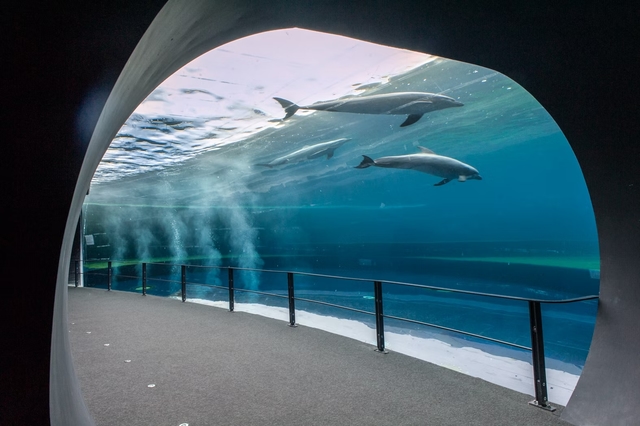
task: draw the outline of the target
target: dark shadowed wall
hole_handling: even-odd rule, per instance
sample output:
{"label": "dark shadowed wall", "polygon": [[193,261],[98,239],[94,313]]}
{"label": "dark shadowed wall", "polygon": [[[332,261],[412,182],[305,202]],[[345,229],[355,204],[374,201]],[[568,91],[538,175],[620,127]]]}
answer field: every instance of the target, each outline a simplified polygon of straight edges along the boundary
{"label": "dark shadowed wall", "polygon": [[166,77],[199,54],[233,39],[265,30],[294,26],[330,32],[478,64],[499,71],[523,85],[554,117],[575,151],[591,194],[601,245],[601,301],[592,348],[582,377],[562,417],[576,424],[630,424],[640,416],[640,405],[635,396],[640,377],[640,333],[636,324],[640,319],[640,210],[638,119],[632,63],[637,56],[637,7],[610,6],[588,1],[573,9],[556,2],[402,1],[340,0],[257,1],[170,0],[145,34],[164,2],[68,2],[63,6],[25,3],[3,15],[2,29],[10,34],[2,49],[9,49],[3,98],[10,163],[9,197],[3,208],[3,217],[9,217],[8,232],[2,236],[4,270],[15,271],[17,277],[7,281],[2,300],[2,342],[4,361],[0,379],[4,385],[0,410],[0,424],[46,424],[51,416],[54,425],[91,424],[76,383],[66,337],[66,276],[72,241],[82,201],[92,174],[112,137],[136,106]]}

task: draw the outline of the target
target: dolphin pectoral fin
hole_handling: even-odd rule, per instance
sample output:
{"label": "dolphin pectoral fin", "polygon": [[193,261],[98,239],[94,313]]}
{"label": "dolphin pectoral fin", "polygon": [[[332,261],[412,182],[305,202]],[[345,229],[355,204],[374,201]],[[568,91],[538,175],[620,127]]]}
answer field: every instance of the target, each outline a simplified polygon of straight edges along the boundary
{"label": "dolphin pectoral fin", "polygon": [[451,179],[450,178],[446,178],[441,181],[433,185],[436,186],[441,186],[451,181]]}
{"label": "dolphin pectoral fin", "polygon": [[401,127],[405,127],[415,123],[416,122],[422,117],[422,114],[409,114],[407,118],[400,126]]}
{"label": "dolphin pectoral fin", "polygon": [[286,114],[284,118],[281,120],[285,120],[295,114],[295,113],[299,108],[299,106],[292,102],[282,98],[274,97],[273,99],[277,101],[284,109]]}
{"label": "dolphin pectoral fin", "polygon": [[333,157],[334,153],[335,150],[329,150],[327,153],[327,159],[329,159]]}

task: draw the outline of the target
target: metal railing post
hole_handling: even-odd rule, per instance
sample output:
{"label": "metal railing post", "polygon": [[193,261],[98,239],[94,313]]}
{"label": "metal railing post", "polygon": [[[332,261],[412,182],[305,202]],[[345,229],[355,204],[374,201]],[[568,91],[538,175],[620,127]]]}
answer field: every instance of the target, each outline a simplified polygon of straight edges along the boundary
{"label": "metal railing post", "polygon": [[145,296],[146,296],[147,276],[147,265],[146,263],[142,263],[142,295]]}
{"label": "metal railing post", "polygon": [[108,269],[107,274],[108,278],[107,283],[107,290],[110,291],[111,291],[112,283],[112,262],[110,261],[108,261]]}
{"label": "metal railing post", "polygon": [[376,325],[377,347],[377,351],[385,353],[384,330],[383,308],[382,285],[381,281],[374,281],[374,291],[375,311]]}
{"label": "metal railing post", "polygon": [[182,302],[186,302],[186,267],[185,265],[181,265],[181,284]]}
{"label": "metal railing post", "polygon": [[228,280],[229,302],[229,311],[232,312],[234,311],[234,272],[233,268],[229,267],[228,270]]}
{"label": "metal railing post", "polygon": [[79,285],[79,275],[80,271],[79,262],[78,260],[75,260],[75,266],[74,264],[75,270],[75,287],[78,287]]}
{"label": "metal railing post", "polygon": [[295,320],[295,309],[294,286],[294,282],[293,273],[289,272],[287,273],[288,281],[288,290],[289,312],[289,317],[290,321],[289,326],[292,327],[297,327]]}
{"label": "metal railing post", "polygon": [[549,406],[548,399],[546,372],[543,337],[541,305],[540,302],[533,301],[529,301],[530,330],[531,334],[533,370],[534,376],[535,399],[528,404],[551,411],[556,411],[555,407]]}

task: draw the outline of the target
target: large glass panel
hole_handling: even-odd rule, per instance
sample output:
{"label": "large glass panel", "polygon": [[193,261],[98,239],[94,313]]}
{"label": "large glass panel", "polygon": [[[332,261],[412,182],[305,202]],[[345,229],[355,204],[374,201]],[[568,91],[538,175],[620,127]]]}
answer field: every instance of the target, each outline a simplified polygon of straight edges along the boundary
{"label": "large glass panel", "polygon": [[456,293],[444,290],[431,290],[420,288],[409,288],[397,286],[384,285],[383,290],[385,315],[409,319],[451,329],[458,330],[526,347],[530,347],[529,318],[528,306],[527,302],[465,294]]}
{"label": "large glass panel", "polygon": [[[599,251],[593,211],[581,170],[563,133],[542,106],[516,82],[493,70],[439,57],[301,29],[287,29],[254,35],[214,49],[181,68],[147,97],[118,132],[95,175],[84,209],[85,272],[91,285],[105,285],[105,262],[118,262],[114,289],[140,290],[138,262],[149,262],[150,294],[180,296],[180,264],[187,264],[188,298],[223,304],[228,301],[226,267],[246,269],[235,273],[237,309],[273,308],[272,313],[287,321],[286,300],[287,289],[287,274],[252,270],[265,269],[406,282],[441,287],[441,292],[384,284],[385,314],[437,324],[527,346],[527,304],[446,292],[454,289],[549,300],[599,293]],[[547,356],[577,378],[589,347],[596,302],[545,307]],[[295,275],[296,296],[373,312],[372,283]],[[372,315],[301,301],[297,309],[316,315],[359,321],[371,331]],[[497,344],[459,336],[457,342],[489,354]],[[395,335],[410,336],[423,326],[392,320]]]}
{"label": "large glass panel", "polygon": [[177,264],[167,263],[156,263],[147,264],[147,294],[159,296],[168,296],[176,298],[181,298],[181,266]]}

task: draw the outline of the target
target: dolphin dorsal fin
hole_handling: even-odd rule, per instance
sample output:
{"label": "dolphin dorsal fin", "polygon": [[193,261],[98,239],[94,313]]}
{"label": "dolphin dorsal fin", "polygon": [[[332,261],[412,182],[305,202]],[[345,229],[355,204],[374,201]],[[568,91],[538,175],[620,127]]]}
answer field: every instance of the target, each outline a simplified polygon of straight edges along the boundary
{"label": "dolphin dorsal fin", "polygon": [[427,148],[420,146],[418,146],[419,150],[423,153],[428,154],[434,154],[436,153]]}

